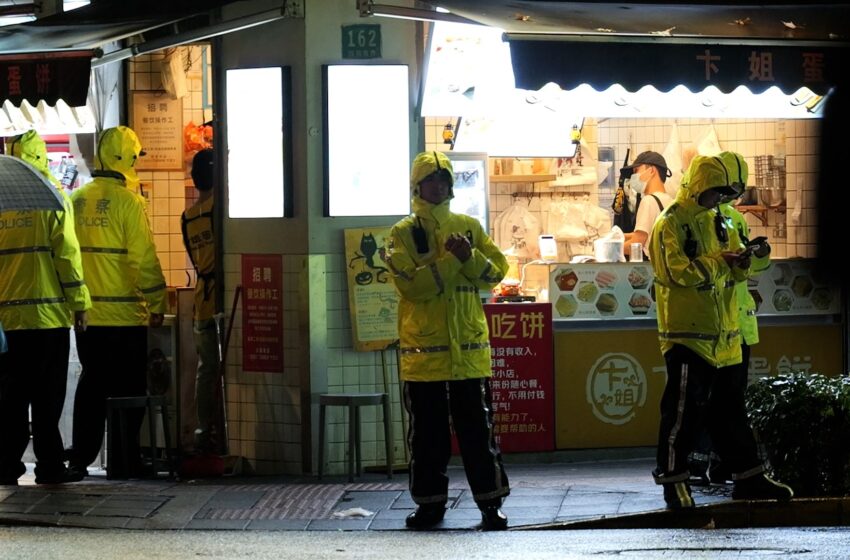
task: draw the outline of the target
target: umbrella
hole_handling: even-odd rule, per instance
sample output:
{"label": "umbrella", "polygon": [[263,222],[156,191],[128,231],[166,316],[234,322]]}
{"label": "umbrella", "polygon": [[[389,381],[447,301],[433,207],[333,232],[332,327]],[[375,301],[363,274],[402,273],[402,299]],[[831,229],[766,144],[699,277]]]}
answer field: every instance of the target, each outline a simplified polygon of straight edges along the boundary
{"label": "umbrella", "polygon": [[65,208],[62,195],[56,187],[34,167],[21,159],[6,155],[0,155],[0,212],[14,210],[64,210]]}

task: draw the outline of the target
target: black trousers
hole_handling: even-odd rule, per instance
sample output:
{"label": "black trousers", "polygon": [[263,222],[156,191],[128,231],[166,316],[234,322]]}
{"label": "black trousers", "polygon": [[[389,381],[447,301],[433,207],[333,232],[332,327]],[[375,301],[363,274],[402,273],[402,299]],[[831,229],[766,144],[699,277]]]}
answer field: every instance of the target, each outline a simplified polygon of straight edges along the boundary
{"label": "black trousers", "polygon": [[[82,368],[82,373],[76,390],[73,419],[73,448],[71,454],[71,464],[81,467],[89,466],[96,459],[103,442],[107,397],[145,396],[147,388],[146,370],[147,356],[147,327],[133,327],[90,327],[84,332],[76,333],[77,346]],[[145,410],[141,409],[130,409],[126,413],[128,433],[126,439],[116,438],[112,440],[116,447],[127,445],[130,458],[140,457],[139,446],[139,430],[143,421]],[[120,457],[123,449],[111,449],[113,455]]]}
{"label": "black trousers", "polygon": [[494,440],[490,386],[486,377],[468,380],[431,382],[404,382],[405,405],[409,415],[408,445],[411,452],[410,466],[410,491],[415,504],[445,504],[448,497],[448,483],[447,468],[451,453],[451,439],[449,416],[457,437],[465,471],[475,502],[481,507],[501,504],[502,498],[509,494],[509,483],[503,467],[501,454]]}
{"label": "black trousers", "polygon": [[[695,468],[701,473],[705,473],[711,463],[716,469],[723,460],[713,448],[707,423],[704,417],[700,419],[701,429],[694,450],[689,457],[690,467],[691,472],[695,474]],[[745,343],[741,344],[742,362],[737,366],[734,374],[735,378],[732,382],[734,383],[733,389],[743,394],[746,390],[748,381],[748,375],[749,359],[751,352],[750,346]]]}
{"label": "black trousers", "polygon": [[59,428],[59,422],[63,408],[67,382],[70,333],[68,328],[7,331],[9,352],[0,355],[0,478],[9,481],[16,479],[25,472],[25,466],[21,460],[30,440],[30,405],[32,410],[32,427],[33,449],[37,460],[36,475],[49,477],[57,474],[64,469],[63,454],[63,444]]}
{"label": "black trousers", "polygon": [[743,479],[760,473],[765,469],[757,454],[757,447],[747,419],[744,398],[746,376],[741,377],[741,364],[716,369],[684,345],[676,345],[664,355],[667,367],[667,381],[662,398],[656,469],[654,475],[658,484],[687,480],[689,476],[687,456],[694,448],[702,426],[707,427],[713,448],[724,460],[732,474],[733,480]]}

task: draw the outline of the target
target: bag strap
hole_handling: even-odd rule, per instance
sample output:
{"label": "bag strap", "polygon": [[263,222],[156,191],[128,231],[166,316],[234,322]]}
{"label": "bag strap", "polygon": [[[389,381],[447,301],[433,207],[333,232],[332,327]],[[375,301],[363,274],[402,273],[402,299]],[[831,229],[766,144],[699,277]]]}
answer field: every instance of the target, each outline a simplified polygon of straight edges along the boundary
{"label": "bag strap", "polygon": [[664,207],[662,203],[659,198],[655,195],[653,194],[648,195],[650,196],[655,200],[657,205],[658,205],[659,211],[663,211]]}

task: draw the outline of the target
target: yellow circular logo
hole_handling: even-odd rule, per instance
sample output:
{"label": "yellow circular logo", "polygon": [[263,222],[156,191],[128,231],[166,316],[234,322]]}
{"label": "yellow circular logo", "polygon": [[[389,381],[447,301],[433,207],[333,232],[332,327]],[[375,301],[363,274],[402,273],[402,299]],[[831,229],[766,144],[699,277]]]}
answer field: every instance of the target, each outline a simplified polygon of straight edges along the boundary
{"label": "yellow circular logo", "polygon": [[587,377],[586,392],[587,403],[591,404],[594,415],[603,422],[615,425],[621,425],[630,421],[635,415],[636,409],[643,406],[646,400],[647,384],[645,373],[637,360],[629,354],[621,353],[606,353],[598,359],[591,369]]}

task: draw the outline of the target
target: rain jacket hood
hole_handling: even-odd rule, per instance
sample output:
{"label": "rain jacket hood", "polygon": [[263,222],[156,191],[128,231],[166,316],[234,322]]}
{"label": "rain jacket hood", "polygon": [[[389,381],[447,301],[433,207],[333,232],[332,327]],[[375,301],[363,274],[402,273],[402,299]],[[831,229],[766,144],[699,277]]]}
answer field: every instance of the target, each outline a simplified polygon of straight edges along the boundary
{"label": "rain jacket hood", "polygon": [[[448,157],[443,153],[435,151],[419,153],[412,163],[410,181],[410,186],[412,209],[417,216],[428,217],[434,210],[438,215],[448,213],[449,202],[454,196],[452,187],[454,176],[452,164]],[[435,205],[421,198],[419,183],[428,176],[440,170],[445,170],[449,175],[450,186],[448,199],[439,204]],[[445,208],[440,210],[437,208]]]}
{"label": "rain jacket hood", "polygon": [[[735,293],[738,310],[738,319],[742,336],[746,344],[750,346],[759,343],[758,328],[756,315],[757,309],[756,302],[748,289],[747,281],[735,283]],[[743,156],[734,152],[727,151],[717,154],[729,172],[731,180],[745,186],[748,179],[748,166]],[[748,242],[750,233],[748,225],[744,217],[732,204],[724,203],[719,206],[720,212],[729,219],[744,244]],[[747,278],[754,277],[768,269],[770,265],[770,258],[769,254],[763,257],[752,256]]]}
{"label": "rain jacket hood", "polygon": [[102,134],[98,143],[95,166],[96,170],[92,175],[114,175],[107,172],[119,173],[124,179],[127,187],[135,192],[139,189],[140,182],[135,167],[136,162],[142,153],[141,144],[135,132],[126,126],[119,126],[105,130]]}
{"label": "rain jacket hood", "polygon": [[11,141],[10,155],[23,160],[35,167],[39,171],[58,188],[60,185],[49,169],[49,160],[45,141],[40,137],[36,131],[31,130],[23,134],[15,137]]}
{"label": "rain jacket hood", "polygon": [[715,156],[695,156],[683,178],[681,188],[677,191],[676,198],[677,203],[686,207],[694,205],[699,206],[699,196],[711,189],[719,189],[724,195],[739,195],[743,193],[747,178],[747,165],[742,156],[731,152],[723,152]]}

